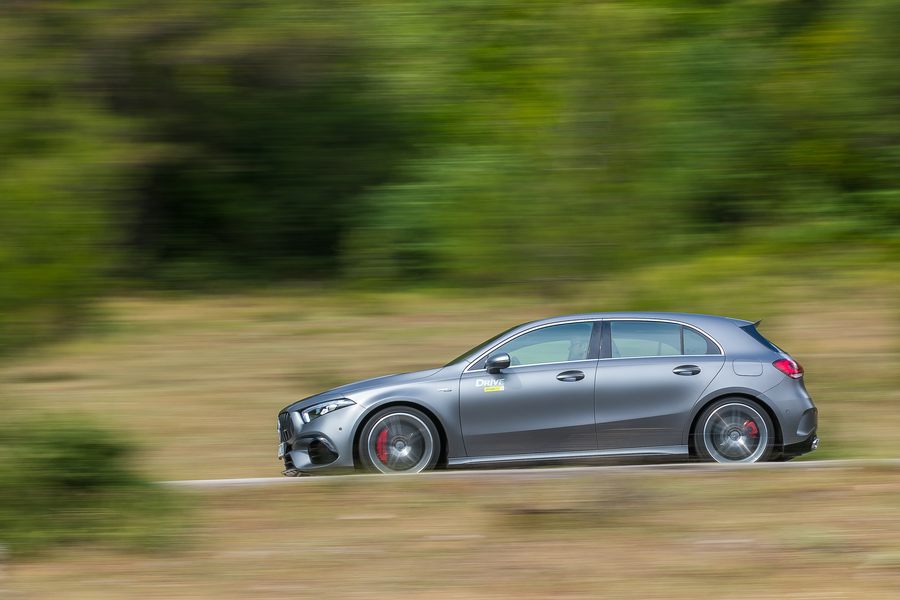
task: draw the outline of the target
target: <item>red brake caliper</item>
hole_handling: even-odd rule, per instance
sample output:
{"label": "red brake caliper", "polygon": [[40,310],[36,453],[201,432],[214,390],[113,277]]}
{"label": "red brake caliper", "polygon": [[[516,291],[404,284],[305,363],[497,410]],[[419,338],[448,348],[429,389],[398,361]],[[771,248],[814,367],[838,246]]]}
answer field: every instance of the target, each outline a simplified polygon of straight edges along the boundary
{"label": "red brake caliper", "polygon": [[376,441],[376,453],[378,458],[382,463],[386,463],[387,459],[387,446],[388,428],[384,428],[379,434]]}
{"label": "red brake caliper", "polygon": [[747,420],[743,425],[745,432],[751,437],[755,438],[759,436],[759,431],[757,426],[753,420]]}

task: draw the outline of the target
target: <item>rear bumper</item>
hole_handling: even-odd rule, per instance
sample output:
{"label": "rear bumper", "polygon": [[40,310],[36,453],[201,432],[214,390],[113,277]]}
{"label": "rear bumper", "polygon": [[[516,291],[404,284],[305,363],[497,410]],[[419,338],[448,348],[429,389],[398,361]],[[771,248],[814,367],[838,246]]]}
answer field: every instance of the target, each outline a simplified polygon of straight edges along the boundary
{"label": "rear bumper", "polygon": [[814,430],[805,440],[784,446],[781,453],[785,457],[794,457],[811,452],[818,448],[819,439],[815,430]]}
{"label": "rear bumper", "polygon": [[785,378],[782,383],[766,391],[760,398],[773,411],[775,419],[781,430],[781,440],[786,448],[802,445],[811,441],[818,426],[818,412],[802,381]]}

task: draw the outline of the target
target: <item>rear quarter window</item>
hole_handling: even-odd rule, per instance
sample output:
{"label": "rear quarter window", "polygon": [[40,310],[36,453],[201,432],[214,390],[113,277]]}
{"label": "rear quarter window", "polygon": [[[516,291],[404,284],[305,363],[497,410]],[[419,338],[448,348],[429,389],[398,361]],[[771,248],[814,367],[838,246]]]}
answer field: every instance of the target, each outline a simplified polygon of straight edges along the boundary
{"label": "rear quarter window", "polygon": [[710,339],[698,332],[687,327],[683,327],[683,354],[688,355],[712,355],[719,354],[718,347]]}

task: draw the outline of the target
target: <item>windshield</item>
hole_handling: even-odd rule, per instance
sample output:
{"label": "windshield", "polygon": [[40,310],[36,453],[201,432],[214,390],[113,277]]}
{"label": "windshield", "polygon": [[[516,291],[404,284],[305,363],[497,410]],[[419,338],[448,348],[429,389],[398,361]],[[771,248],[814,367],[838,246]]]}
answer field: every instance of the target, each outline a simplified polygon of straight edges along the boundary
{"label": "windshield", "polygon": [[458,363],[470,355],[477,355],[495,342],[515,329],[519,327],[519,324],[506,330],[481,343],[458,356],[446,364],[445,367]]}

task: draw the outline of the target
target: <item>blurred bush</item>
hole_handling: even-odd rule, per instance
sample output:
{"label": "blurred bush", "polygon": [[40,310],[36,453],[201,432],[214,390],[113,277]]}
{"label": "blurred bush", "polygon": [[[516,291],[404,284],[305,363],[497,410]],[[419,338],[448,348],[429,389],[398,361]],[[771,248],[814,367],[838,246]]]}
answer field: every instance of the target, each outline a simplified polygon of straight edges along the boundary
{"label": "blurred bush", "polygon": [[64,419],[47,420],[30,419],[4,423],[0,428],[0,546],[7,546],[13,555],[34,552],[52,545],[80,542],[105,542],[130,547],[153,548],[171,544],[180,525],[180,500],[170,493],[136,475],[128,461],[130,454],[128,446],[105,430],[93,426]]}

